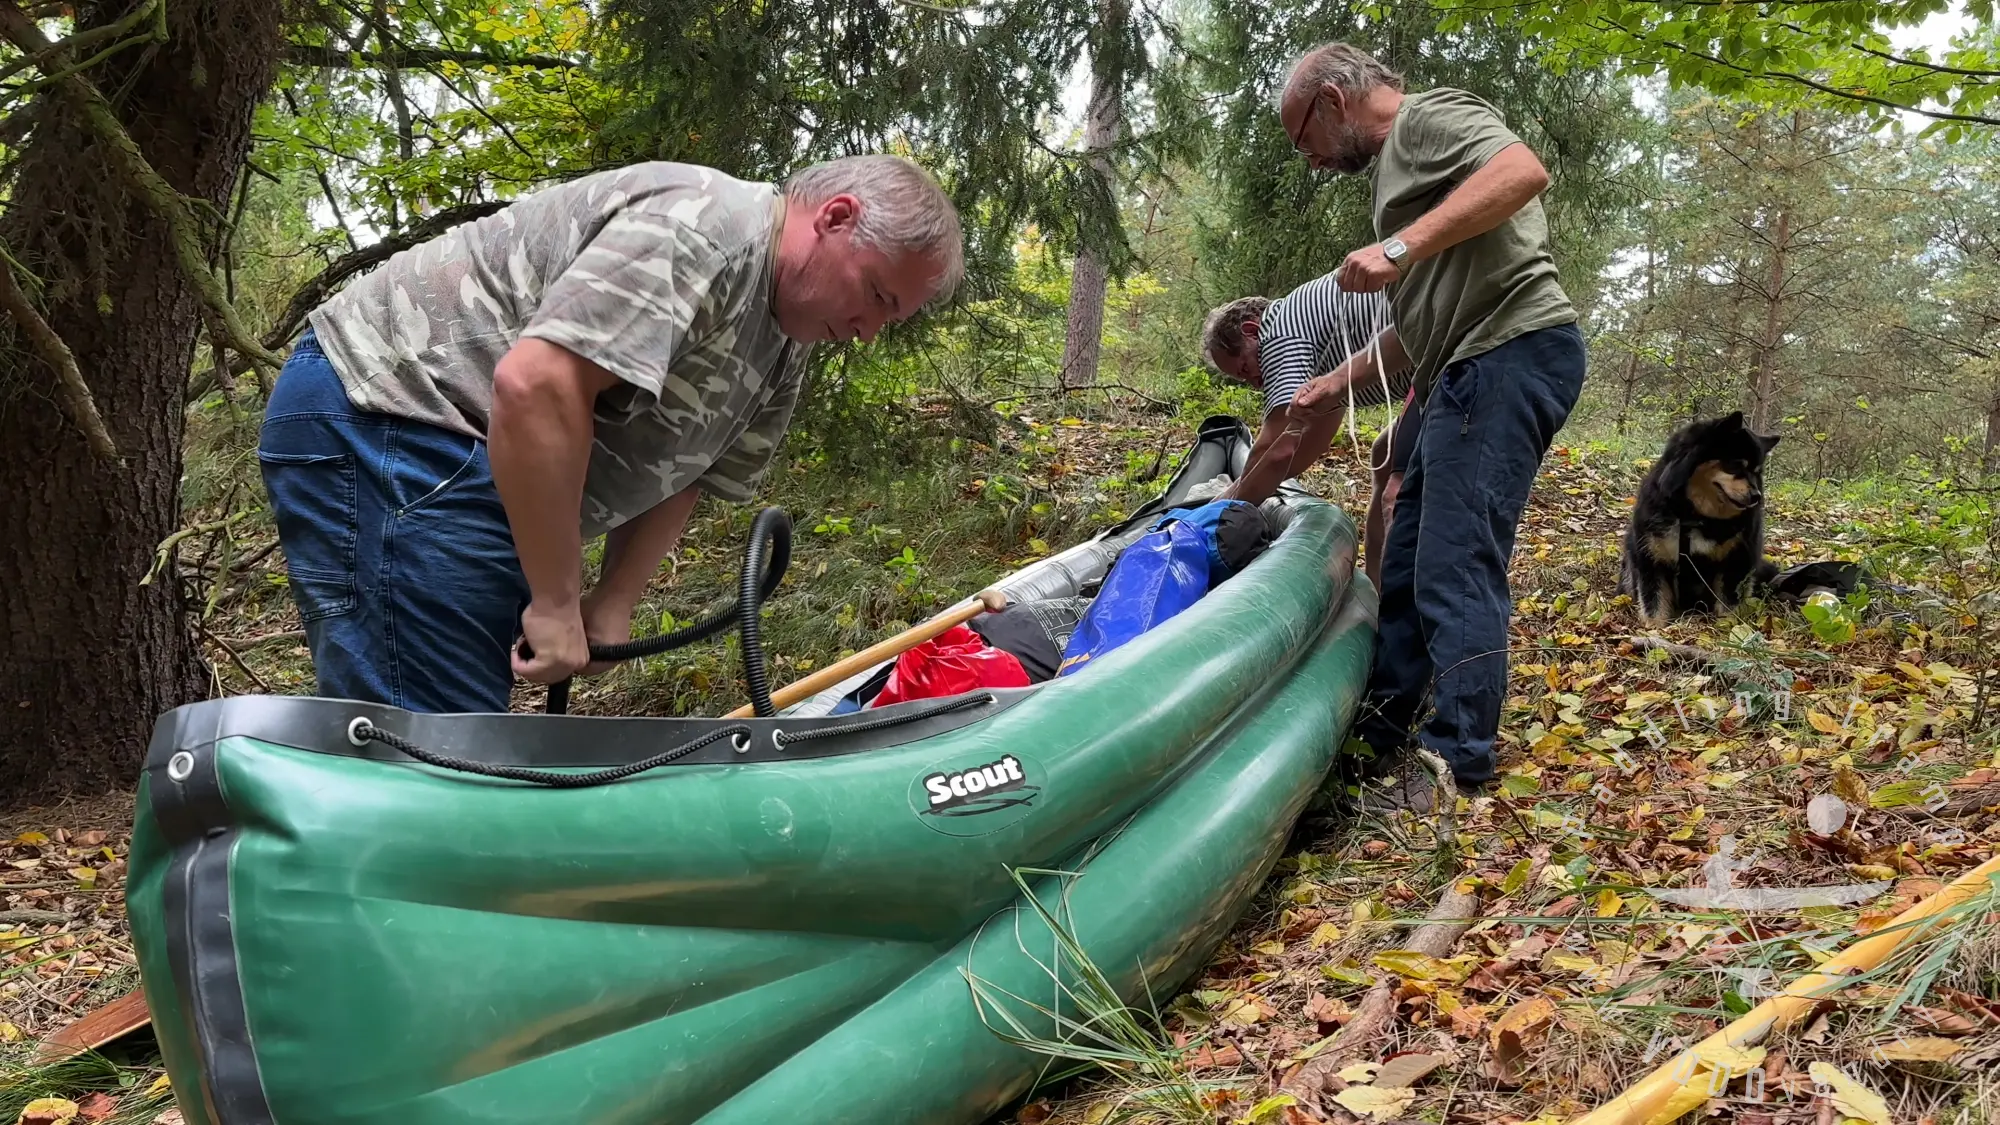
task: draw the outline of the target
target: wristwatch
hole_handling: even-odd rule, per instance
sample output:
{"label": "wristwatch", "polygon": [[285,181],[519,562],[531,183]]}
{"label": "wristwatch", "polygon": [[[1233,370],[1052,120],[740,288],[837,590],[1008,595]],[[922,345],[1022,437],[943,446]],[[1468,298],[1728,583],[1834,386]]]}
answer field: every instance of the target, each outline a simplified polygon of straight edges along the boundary
{"label": "wristwatch", "polygon": [[1392,237],[1381,244],[1381,249],[1386,259],[1400,268],[1400,262],[1408,254],[1408,246],[1398,237]]}

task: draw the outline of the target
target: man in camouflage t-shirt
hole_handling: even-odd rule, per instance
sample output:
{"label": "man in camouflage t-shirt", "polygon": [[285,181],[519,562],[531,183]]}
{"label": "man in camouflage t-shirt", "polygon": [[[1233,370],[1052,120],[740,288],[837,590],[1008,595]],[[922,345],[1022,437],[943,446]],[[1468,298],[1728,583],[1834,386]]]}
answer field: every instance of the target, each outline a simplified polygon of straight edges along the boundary
{"label": "man in camouflage t-shirt", "polygon": [[[588,670],[588,647],[629,638],[631,612],[704,491],[733,503],[750,501],[789,423],[808,349],[818,340],[868,339],[950,289],[962,270],[961,230],[951,204],[925,172],[902,158],[866,155],[815,165],[779,186],[740,180],[704,167],[664,162],[639,163],[548,188],[390,259],[313,312],[274,390],[260,438],[259,457],[319,680],[318,693],[436,712],[505,710],[514,675],[545,684]],[[602,573],[588,596],[581,591],[582,544],[604,534]]]}
{"label": "man in camouflage t-shirt", "polygon": [[1401,78],[1366,52],[1339,43],[1317,47],[1295,63],[1281,100],[1280,122],[1313,167],[1369,177],[1377,243],[1352,252],[1336,273],[1342,287],[1359,293],[1388,289],[1395,318],[1380,342],[1300,390],[1293,405],[1306,412],[1338,410],[1351,383],[1375,380],[1374,357],[1413,362],[1421,420],[1385,546],[1375,660],[1357,733],[1386,762],[1401,758],[1424,706],[1432,709],[1416,740],[1448,763],[1461,788],[1475,789],[1496,778],[1495,744],[1506,683],[1510,594],[1507,572],[1515,535],[1541,461],[1581,393],[1586,355],[1575,311],[1559,283],[1540,195],[1550,180],[1540,161],[1490,104],[1466,91],[1439,87],[1406,96]]}

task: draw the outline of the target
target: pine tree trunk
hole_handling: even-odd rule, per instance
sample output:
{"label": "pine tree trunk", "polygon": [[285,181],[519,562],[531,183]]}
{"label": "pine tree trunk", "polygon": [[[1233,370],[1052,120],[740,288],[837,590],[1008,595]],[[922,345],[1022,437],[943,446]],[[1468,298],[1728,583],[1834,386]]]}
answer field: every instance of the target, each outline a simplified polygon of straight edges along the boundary
{"label": "pine tree trunk", "polygon": [[[1092,92],[1085,123],[1086,164],[1103,196],[1103,205],[1114,222],[1117,215],[1111,154],[1122,131],[1124,68],[1120,63],[1126,24],[1129,16],[1128,0],[1101,0],[1098,47],[1092,52],[1093,72]],[[1067,316],[1065,347],[1061,364],[1061,382],[1065,388],[1087,387],[1097,382],[1108,272],[1102,254],[1094,245],[1086,224],[1085,238],[1075,260]]]}
{"label": "pine tree trunk", "polygon": [[2000,380],[1996,380],[1986,416],[1986,428],[1983,455],[1983,476],[1989,478],[2000,476]]}
{"label": "pine tree trunk", "polygon": [[1786,264],[1790,238],[1790,211],[1781,207],[1776,214],[1772,241],[1769,248],[1768,275],[1765,288],[1766,312],[1763,329],[1759,341],[1751,388],[1748,425],[1761,432],[1771,432],[1772,421],[1778,410],[1776,382],[1777,355],[1782,343],[1782,314],[1785,297]]}
{"label": "pine tree trunk", "polygon": [[[200,323],[198,302],[176,263],[166,227],[124,190],[72,113],[46,117],[24,153],[0,235],[50,287],[43,315],[70,347],[123,458],[122,466],[99,459],[54,401],[54,373],[10,339],[0,353],[0,449],[0,584],[0,717],[0,804],[132,786],[157,716],[205,694],[208,677],[172,572],[141,588],[157,544],[177,528],[185,391]],[[272,84],[281,39],[276,0],[180,0],[168,7],[169,42],[150,52],[126,51],[88,72],[100,89],[122,92],[117,113],[145,157],[181,193],[224,208],[248,148],[253,109]],[[123,13],[108,4],[92,6],[89,18],[109,23]],[[107,245],[86,245],[106,225],[123,231]]]}

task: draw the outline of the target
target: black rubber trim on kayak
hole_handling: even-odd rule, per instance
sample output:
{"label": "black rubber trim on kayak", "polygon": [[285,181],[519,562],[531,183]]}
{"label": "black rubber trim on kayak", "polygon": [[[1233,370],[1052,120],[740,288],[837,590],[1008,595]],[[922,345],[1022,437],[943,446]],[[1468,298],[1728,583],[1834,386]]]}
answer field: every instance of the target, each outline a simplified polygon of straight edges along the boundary
{"label": "black rubber trim on kayak", "polygon": [[156,729],[146,770],[149,801],[174,855],[162,882],[164,932],[185,1033],[200,1057],[201,1087],[197,1095],[214,1125],[272,1125],[273,1119],[253,1046],[233,934],[229,873],[236,836],[220,778],[212,732],[200,730],[204,716],[182,715],[177,723]]}
{"label": "black rubber trim on kayak", "polygon": [[[347,734],[357,718],[436,754],[498,766],[535,769],[623,767],[642,762],[727,727],[747,729],[747,737],[720,738],[661,766],[669,770],[690,765],[761,764],[862,753],[923,740],[979,722],[1033,697],[1038,688],[984,689],[965,700],[922,700],[837,716],[814,718],[660,718],[552,716],[540,714],[421,714],[376,704],[313,697],[239,696],[187,705],[174,713],[184,719],[171,727],[180,733],[174,741],[154,740],[146,768],[163,768],[174,752],[204,748],[223,738],[246,737],[310,752],[404,763],[412,759],[379,741],[351,742]],[[785,745],[773,740],[782,729]]]}

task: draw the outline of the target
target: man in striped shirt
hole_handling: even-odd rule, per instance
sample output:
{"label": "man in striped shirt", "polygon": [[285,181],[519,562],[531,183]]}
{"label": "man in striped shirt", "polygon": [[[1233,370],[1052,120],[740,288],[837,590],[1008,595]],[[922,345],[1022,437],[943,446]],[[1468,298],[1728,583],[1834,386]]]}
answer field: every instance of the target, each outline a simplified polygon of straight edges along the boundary
{"label": "man in striped shirt", "polygon": [[1353,381],[1340,411],[1313,415],[1292,408],[1293,397],[1307,382],[1336,370],[1391,327],[1390,305],[1384,293],[1363,294],[1345,291],[1330,274],[1305,283],[1276,301],[1259,296],[1241,298],[1211,311],[1204,333],[1204,351],[1218,372],[1264,392],[1264,416],[1244,474],[1225,496],[1260,504],[1285,480],[1301,475],[1326,453],[1338,432],[1343,410],[1403,399],[1405,405],[1396,425],[1377,438],[1369,455],[1373,484],[1365,522],[1365,570],[1377,580],[1387,528],[1415,434],[1413,387],[1408,359],[1398,354],[1380,356],[1384,362],[1367,366],[1374,378]]}

